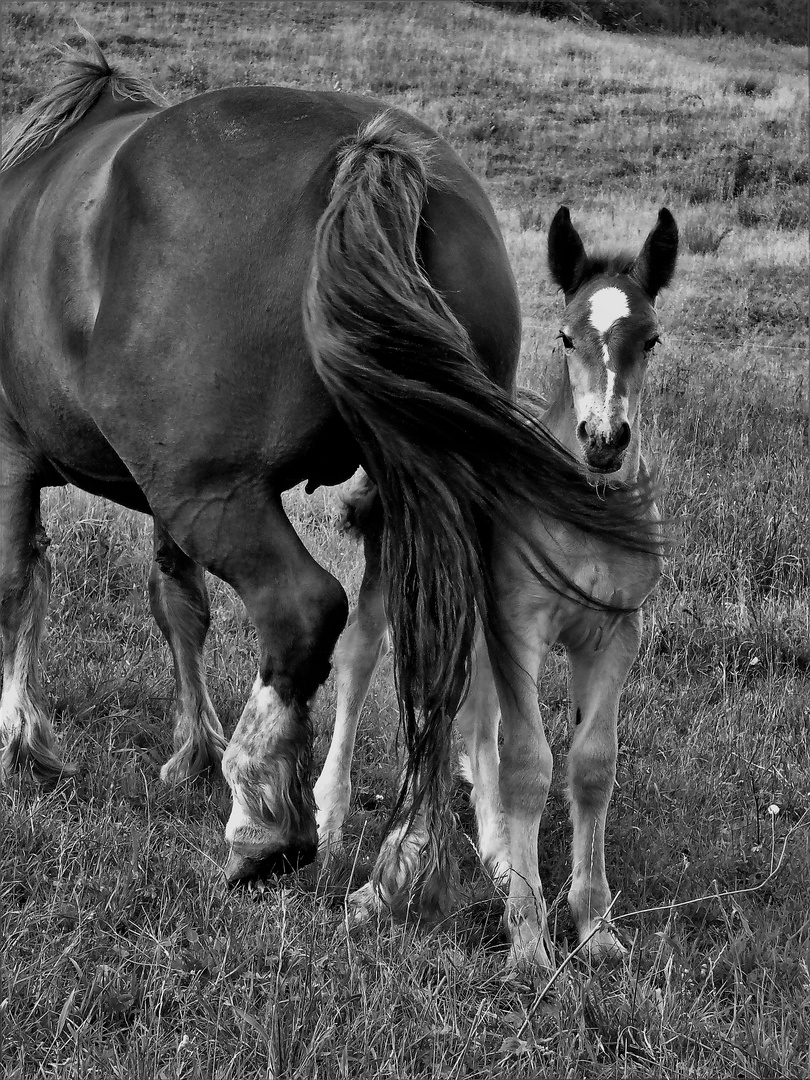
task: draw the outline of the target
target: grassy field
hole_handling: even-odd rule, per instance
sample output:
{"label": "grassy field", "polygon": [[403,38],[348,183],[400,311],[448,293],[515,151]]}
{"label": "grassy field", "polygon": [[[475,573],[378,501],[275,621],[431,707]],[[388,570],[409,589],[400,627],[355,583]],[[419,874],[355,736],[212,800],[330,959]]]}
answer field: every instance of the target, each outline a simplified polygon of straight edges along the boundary
{"label": "grassy field", "polygon": [[[160,1080],[201,1078],[476,1077],[806,1077],[810,1071],[810,590],[807,430],[807,51],[738,39],[623,36],[453,3],[9,3],[2,10],[5,122],[53,81],[53,43],[76,37],[74,16],[109,53],[150,78],[173,101],[217,86],[268,82],[369,92],[410,109],[450,138],[483,180],[497,208],[520,287],[525,320],[523,382],[547,387],[562,305],[544,270],[545,229],[559,203],[567,203],[587,243],[637,247],[665,204],[680,222],[683,244],[678,277],[659,303],[663,330],[645,400],[646,448],[661,468],[663,506],[681,537],[648,614],[643,650],[628,682],[621,716],[619,776],[607,830],[608,871],[629,953],[626,964],[591,970],[576,957],[553,987],[505,970],[497,898],[473,856],[466,794],[459,788],[457,853],[468,888],[466,902],[449,923],[428,934],[400,926],[346,928],[341,884],[308,871],[263,895],[226,893],[221,876],[228,797],[223,784],[163,790],[156,771],[170,753],[171,672],[167,650],[148,613],[145,588],[151,545],[147,520],[73,490],[46,493],[45,513],[55,574],[44,669],[64,752],[85,767],[77,780],[41,793],[23,777],[0,790],[0,902],[2,954],[0,1005],[4,1078]],[[371,854],[393,795],[394,696],[387,670],[372,691],[359,739],[351,831],[360,869]],[[211,695],[229,732],[255,673],[254,636],[235,595],[212,579],[214,614],[207,656]],[[542,863],[558,955],[565,958],[576,942],[565,904],[569,832],[565,794],[558,768],[541,834]],[[336,532],[332,495],[290,493],[290,510],[312,552],[356,594],[360,554]],[[560,761],[566,744],[564,667],[558,657],[540,688],[550,741]],[[335,695],[330,682],[316,702],[323,756]]]}

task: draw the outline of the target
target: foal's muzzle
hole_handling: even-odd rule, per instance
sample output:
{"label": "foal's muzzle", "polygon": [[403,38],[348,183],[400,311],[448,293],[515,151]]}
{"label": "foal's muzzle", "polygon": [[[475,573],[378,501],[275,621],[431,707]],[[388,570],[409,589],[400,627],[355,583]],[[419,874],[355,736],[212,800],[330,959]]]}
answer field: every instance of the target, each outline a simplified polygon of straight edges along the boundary
{"label": "foal's muzzle", "polygon": [[621,468],[626,450],[631,440],[631,427],[625,420],[607,435],[583,420],[577,427],[577,437],[581,445],[586,463],[593,471],[604,473],[613,473]]}

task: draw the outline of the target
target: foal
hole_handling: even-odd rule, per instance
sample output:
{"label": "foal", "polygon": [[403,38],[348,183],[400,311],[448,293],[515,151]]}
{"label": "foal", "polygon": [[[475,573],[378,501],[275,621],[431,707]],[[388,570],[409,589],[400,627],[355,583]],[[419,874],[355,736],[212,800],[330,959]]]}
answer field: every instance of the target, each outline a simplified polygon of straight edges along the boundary
{"label": "foal", "polygon": [[[603,917],[612,902],[603,860],[605,818],[616,775],[618,698],[641,641],[641,606],[662,574],[660,555],[623,551],[538,513],[528,542],[496,535],[493,549],[494,595],[484,639],[479,631],[470,691],[455,721],[466,746],[481,859],[508,891],[504,920],[511,940],[510,961],[552,967],[552,948],[538,866],[538,831],[551,780],[552,760],[538,705],[536,683],[550,649],[559,642],[567,649],[570,669],[570,744],[568,774],[573,824],[572,883],[568,898],[581,941],[587,941],[592,955],[624,951]],[[649,357],[659,339],[653,301],[672,276],[677,256],[678,226],[665,208],[637,257],[589,258],[564,206],[551,223],[548,245],[550,270],[567,300],[561,338],[566,352],[557,394],[542,418],[553,434],[578,460],[609,501],[612,490],[649,478],[641,453],[640,398]],[[342,843],[342,825],[349,806],[351,760],[360,711],[375,669],[387,649],[387,626],[382,595],[375,491],[363,474],[346,495],[348,508],[364,541],[366,564],[357,607],[336,649],[338,700],[334,737],[315,791],[320,847],[325,858]],[[427,838],[419,813],[409,827],[399,827],[385,840],[379,865],[391,867],[352,895],[352,905],[358,918],[388,909],[413,876],[420,844]],[[552,557],[582,592],[558,591],[539,582],[531,569],[539,553]],[[528,413],[536,410],[536,399],[525,392],[521,399]],[[498,754],[499,714],[504,741]]]}

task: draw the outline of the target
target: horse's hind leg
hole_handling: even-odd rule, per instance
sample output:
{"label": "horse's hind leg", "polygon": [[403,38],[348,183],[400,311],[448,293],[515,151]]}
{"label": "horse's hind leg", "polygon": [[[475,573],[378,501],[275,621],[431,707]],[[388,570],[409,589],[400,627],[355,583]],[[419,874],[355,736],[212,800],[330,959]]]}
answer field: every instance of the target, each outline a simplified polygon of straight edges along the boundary
{"label": "horse's hind leg", "polygon": [[586,643],[577,649],[569,648],[570,673],[570,722],[572,738],[568,761],[568,770],[573,828],[572,857],[572,883],[568,899],[581,942],[588,939],[591,955],[620,954],[625,950],[609,927],[600,923],[610,905],[611,895],[605,873],[604,837],[606,815],[615,780],[617,749],[617,715],[619,699],[627,674],[637,654],[640,640],[641,614],[635,613],[621,619],[606,646],[598,650]]}
{"label": "horse's hind leg", "polygon": [[[449,913],[453,897],[446,854],[441,848],[449,793],[449,771],[444,769],[437,778],[445,784],[442,792],[428,792],[421,807],[412,817],[409,810],[412,792],[408,793],[398,820],[383,840],[371,880],[351,894],[349,903],[353,919],[362,921],[378,915],[415,916],[432,922]],[[326,775],[332,787],[321,790],[334,791],[336,777],[343,781],[345,802],[339,806],[340,824],[347,808],[350,791],[349,774],[354,737],[360,712],[371,678],[385,648],[387,623],[381,586],[381,553],[379,536],[364,534],[366,567],[355,616],[340,639],[335,655],[338,684],[338,709],[334,740],[321,778],[316,786],[316,800],[320,808],[319,790]]]}
{"label": "horse's hind leg", "polygon": [[381,659],[387,650],[387,625],[381,588],[379,538],[364,535],[365,568],[357,605],[335,649],[334,662],[337,686],[337,706],[333,736],[323,768],[314,789],[317,814],[319,848],[325,860],[342,849],[342,827],[349,808],[351,793],[351,766],[358,723],[371,680]]}
{"label": "horse's hind leg", "polygon": [[0,701],[0,766],[5,773],[30,765],[36,779],[46,782],[76,771],[60,761],[53,731],[45,710],[39,682],[39,650],[50,592],[50,566],[45,554],[48,541],[41,524],[39,507],[40,489],[31,461],[24,452],[4,442],[0,446],[0,629],[3,646],[3,683]]}
{"label": "horse's hind leg", "polygon": [[498,739],[500,707],[488,653],[483,634],[479,628],[477,637],[469,692],[455,720],[456,730],[464,742],[466,754],[463,769],[472,786],[471,799],[476,815],[479,854],[483,863],[497,882],[508,884],[509,864],[509,846],[499,789],[499,760]]}
{"label": "horse's hind leg", "polygon": [[222,761],[222,772],[233,793],[233,806],[225,835],[233,850],[225,873],[230,884],[297,867],[313,859],[317,851],[317,834],[310,774],[312,749],[309,702],[329,672],[329,659],[347,616],[347,599],[340,584],[312,559],[284,513],[280,499],[247,482],[222,488],[212,486],[195,492],[194,498],[177,499],[164,492],[150,492],[150,503],[177,543],[191,558],[234,586],[257,630],[260,649],[259,671],[250,695]]}
{"label": "horse's hind leg", "polygon": [[174,710],[174,754],[161,768],[161,778],[170,785],[185,782],[210,769],[218,770],[227,743],[206,687],[203,666],[202,652],[210,620],[210,607],[202,568],[186,556],[156,519],[154,525],[154,558],[149,579],[149,593],[152,612],[172,651],[176,686],[176,700]]}
{"label": "horse's hind leg", "polygon": [[349,906],[353,920],[362,921],[378,915],[407,919],[413,917],[428,923],[434,923],[448,916],[457,897],[449,853],[447,849],[450,793],[450,771],[449,762],[433,763],[433,779],[417,810],[413,814],[413,786],[409,785],[400,813],[382,842],[371,879],[349,897]]}

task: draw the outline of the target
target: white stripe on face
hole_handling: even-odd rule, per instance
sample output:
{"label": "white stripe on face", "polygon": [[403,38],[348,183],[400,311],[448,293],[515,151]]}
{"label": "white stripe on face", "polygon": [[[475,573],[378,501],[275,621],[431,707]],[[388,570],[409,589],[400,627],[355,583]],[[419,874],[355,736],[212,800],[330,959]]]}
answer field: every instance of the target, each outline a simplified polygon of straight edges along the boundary
{"label": "white stripe on face", "polygon": [[589,299],[590,307],[590,323],[600,335],[606,335],[616,321],[629,315],[629,306],[627,297],[624,291],[614,286],[608,286],[595,292]]}

